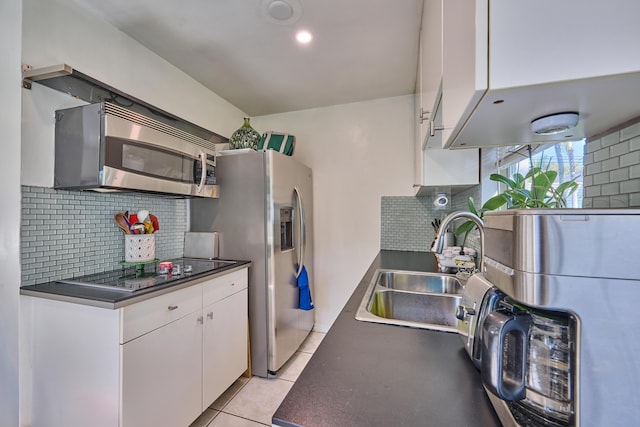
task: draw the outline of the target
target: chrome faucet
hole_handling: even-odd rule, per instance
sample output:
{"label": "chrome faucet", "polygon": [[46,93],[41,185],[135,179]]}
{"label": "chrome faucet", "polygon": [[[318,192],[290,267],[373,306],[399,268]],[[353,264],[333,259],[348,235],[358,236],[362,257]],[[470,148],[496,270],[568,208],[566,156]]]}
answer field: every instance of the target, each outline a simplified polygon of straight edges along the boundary
{"label": "chrome faucet", "polygon": [[444,246],[444,240],[445,232],[451,222],[459,218],[466,218],[472,221],[478,228],[480,235],[480,250],[478,267],[481,273],[484,272],[484,262],[483,258],[484,254],[484,230],[483,221],[476,215],[470,212],[464,211],[455,211],[444,218],[439,228],[432,248],[433,252],[440,254],[443,252]]}

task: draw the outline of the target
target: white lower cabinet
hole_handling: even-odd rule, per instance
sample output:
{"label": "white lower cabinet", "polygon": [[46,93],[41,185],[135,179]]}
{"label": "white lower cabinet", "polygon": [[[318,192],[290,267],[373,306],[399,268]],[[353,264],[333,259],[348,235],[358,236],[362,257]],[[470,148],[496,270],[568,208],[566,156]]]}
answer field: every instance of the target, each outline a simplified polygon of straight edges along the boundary
{"label": "white lower cabinet", "polygon": [[248,269],[241,269],[191,286],[118,309],[112,310],[40,298],[32,298],[33,319],[32,380],[31,426],[36,427],[187,427],[247,369],[248,287]]}
{"label": "white lower cabinet", "polygon": [[197,414],[202,412],[200,386],[202,382],[202,374],[200,369],[202,346],[202,332],[199,322],[203,316],[197,311],[122,345],[122,426],[188,426]]}
{"label": "white lower cabinet", "polygon": [[247,288],[222,300],[211,304],[204,309],[205,316],[204,321],[203,352],[203,403],[205,408],[212,403],[248,368],[248,344],[246,331],[248,319],[246,310],[248,295]]}

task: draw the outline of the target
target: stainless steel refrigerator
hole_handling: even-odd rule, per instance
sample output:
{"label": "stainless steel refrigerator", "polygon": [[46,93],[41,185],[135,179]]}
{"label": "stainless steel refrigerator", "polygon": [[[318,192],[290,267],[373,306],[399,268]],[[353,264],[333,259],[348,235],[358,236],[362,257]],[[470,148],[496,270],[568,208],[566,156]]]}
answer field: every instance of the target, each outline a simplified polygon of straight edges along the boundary
{"label": "stainless steel refrigerator", "polygon": [[216,174],[220,188],[220,198],[215,200],[191,199],[191,231],[219,231],[220,259],[252,260],[249,281],[249,311],[251,362],[252,374],[267,377],[277,372],[296,351],[314,326],[314,310],[299,309],[299,290],[296,278],[303,264],[306,268],[313,296],[313,257],[312,174],[310,169],[293,158],[271,150],[261,152],[251,151],[218,156]]}

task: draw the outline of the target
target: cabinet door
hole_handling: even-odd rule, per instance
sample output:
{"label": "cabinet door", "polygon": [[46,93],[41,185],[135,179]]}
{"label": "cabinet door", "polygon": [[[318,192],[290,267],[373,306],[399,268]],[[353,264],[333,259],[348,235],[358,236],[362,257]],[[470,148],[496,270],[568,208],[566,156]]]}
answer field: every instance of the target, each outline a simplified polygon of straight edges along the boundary
{"label": "cabinet door", "polygon": [[247,341],[248,335],[248,290],[244,289],[224,299],[208,305],[204,309],[205,322],[204,326],[203,369],[203,410],[217,399],[248,367]]}
{"label": "cabinet door", "polygon": [[419,45],[419,54],[415,93],[415,114],[416,120],[415,133],[416,137],[414,151],[414,182],[415,186],[423,185],[422,173],[424,168],[422,152],[426,146],[439,148],[442,146],[440,141],[432,140],[429,135],[430,125],[436,106],[436,101],[439,95],[440,84],[442,77],[442,0],[424,0]]}
{"label": "cabinet door", "polygon": [[142,426],[165,427],[187,426],[202,413],[201,391],[202,371],[202,313],[197,311],[129,342],[121,345],[122,359],[121,427],[137,427]]}
{"label": "cabinet door", "polygon": [[443,4],[443,39],[442,92],[443,124],[442,147],[449,148],[462,128],[466,120],[471,114],[488,87],[488,9],[488,0],[446,0]]}
{"label": "cabinet door", "polygon": [[[421,84],[422,102],[423,110],[430,112],[430,119],[434,119],[433,118],[437,104],[442,76],[442,0],[425,0],[423,10],[421,37]],[[429,134],[430,126],[428,121],[424,121],[421,128],[422,148],[426,145],[431,148],[441,148],[441,142],[436,145],[432,145],[429,140]]]}
{"label": "cabinet door", "polygon": [[[445,150],[441,148],[434,148],[426,147],[423,151],[423,185],[431,187],[450,187],[475,185],[479,183],[479,150],[475,149],[453,150]],[[433,136],[431,138],[436,141],[441,141],[442,137],[442,114],[441,101],[436,106],[432,125],[437,129],[432,132]]]}

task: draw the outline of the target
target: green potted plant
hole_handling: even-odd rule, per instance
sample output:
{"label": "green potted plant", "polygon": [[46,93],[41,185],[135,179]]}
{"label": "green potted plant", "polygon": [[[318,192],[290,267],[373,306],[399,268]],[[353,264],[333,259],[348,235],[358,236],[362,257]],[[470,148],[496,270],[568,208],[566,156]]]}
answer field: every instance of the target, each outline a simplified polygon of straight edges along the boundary
{"label": "green potted plant", "polygon": [[[506,205],[506,209],[537,208],[567,208],[567,199],[578,189],[577,176],[554,187],[553,184],[558,175],[557,171],[549,169],[551,158],[543,168],[543,159],[542,157],[538,166],[533,165],[525,176],[517,172],[510,178],[498,173],[489,175],[491,180],[501,183],[506,187],[504,191],[486,201],[480,208],[476,208],[473,198],[468,199],[469,211],[482,219],[485,212],[498,209]],[[455,231],[456,237],[464,234],[463,247],[469,233],[476,227],[472,221],[464,221]]]}

